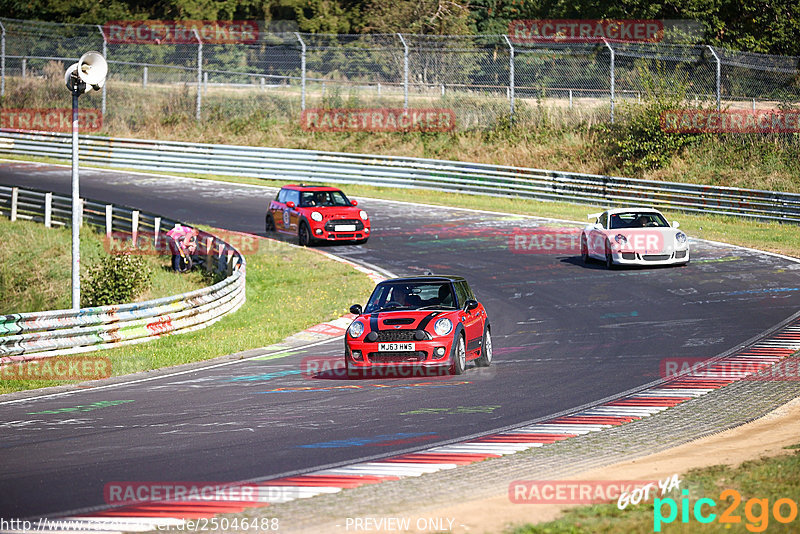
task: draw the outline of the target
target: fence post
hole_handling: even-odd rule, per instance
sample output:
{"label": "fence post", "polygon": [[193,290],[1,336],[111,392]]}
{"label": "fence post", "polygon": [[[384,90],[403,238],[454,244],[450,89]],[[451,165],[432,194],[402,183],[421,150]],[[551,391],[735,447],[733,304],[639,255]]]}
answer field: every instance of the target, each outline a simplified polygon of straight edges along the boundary
{"label": "fence post", "polygon": [[156,251],[158,251],[159,243],[159,235],[161,227],[161,217],[154,217],[154,247]]}
{"label": "fence post", "polygon": [[403,74],[404,96],[404,109],[408,109],[408,80],[409,70],[408,66],[409,56],[409,51],[408,46],[401,33],[396,33],[403,45],[404,49],[404,70]]}
{"label": "fence post", "polygon": [[213,237],[207,237],[205,241],[206,258],[205,263],[205,267],[207,272],[211,272],[213,269]]}
{"label": "fence post", "polygon": [[132,227],[131,231],[132,237],[132,242],[136,248],[138,241],[138,236],[139,218],[140,212],[137,210],[132,210]]}
{"label": "fence post", "polygon": [[148,79],[148,67],[146,64],[144,67],[143,65],[142,82],[142,87],[145,88],[147,87]]}
{"label": "fence post", "polygon": [[[107,40],[104,32],[101,25],[98,24],[97,27],[103,39],[102,54],[103,58],[107,60]],[[105,117],[106,111],[106,96],[107,98],[106,89],[106,83],[104,83],[102,87],[102,97],[101,112],[103,117]]]}
{"label": "fence post", "polygon": [[52,203],[53,193],[49,192],[45,194],[44,217],[44,226],[50,229],[52,221]]}
{"label": "fence post", "polygon": [[12,190],[11,206],[10,219],[11,222],[15,222],[17,218],[18,203],[18,199],[19,187],[13,187]]}
{"label": "fence post", "polygon": [[514,119],[515,97],[515,50],[507,35],[503,34],[503,36],[509,48],[510,55],[509,72],[509,88],[510,110],[509,119],[512,123]]}
{"label": "fence post", "polygon": [[201,109],[202,99],[201,95],[202,91],[202,50],[203,44],[198,31],[195,27],[193,31],[198,44],[197,55],[197,85],[196,108],[196,120],[200,121],[201,115]]}
{"label": "fence post", "polygon": [[106,237],[110,238],[112,233],[113,227],[113,205],[108,203],[105,207]]}
{"label": "fence post", "polygon": [[612,124],[614,124],[615,118],[615,52],[614,50],[605,38],[603,38],[603,41],[610,52],[610,105],[611,109],[610,114],[610,120]]}
{"label": "fence post", "polygon": [[27,62],[27,58],[23,57],[21,60],[21,76],[23,79],[26,78]]}
{"label": "fence post", "polygon": [[709,50],[713,56],[716,62],[716,80],[715,87],[716,97],[717,111],[720,111],[721,107],[721,62],[719,57],[711,45],[706,45]]}
{"label": "fence post", "polygon": [[6,48],[6,32],[5,27],[0,20],[0,97],[5,96],[5,70]]}
{"label": "fence post", "polygon": [[298,32],[295,32],[294,34],[300,44],[301,48],[301,110],[305,110],[306,108],[306,45]]}

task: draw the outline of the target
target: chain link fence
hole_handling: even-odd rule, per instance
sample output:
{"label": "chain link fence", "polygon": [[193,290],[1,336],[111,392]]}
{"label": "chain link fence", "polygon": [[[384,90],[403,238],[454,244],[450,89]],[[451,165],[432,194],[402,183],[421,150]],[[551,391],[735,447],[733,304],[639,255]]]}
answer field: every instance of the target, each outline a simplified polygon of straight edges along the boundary
{"label": "chain link fence", "polygon": [[[89,96],[88,104],[102,109],[107,121],[124,121],[134,130],[138,114],[159,113],[165,123],[180,114],[193,114],[198,120],[221,115],[233,118],[261,109],[272,114],[271,121],[296,120],[301,110],[317,107],[357,107],[452,108],[459,129],[483,128],[508,119],[534,125],[546,107],[548,120],[613,121],[619,103],[640,101],[647,93],[649,80],[658,79],[661,87],[681,88],[685,98],[723,108],[780,108],[800,101],[800,57],[776,56],[733,51],[707,45],[634,42],[563,43],[515,43],[505,35],[443,36],[396,34],[343,35],[259,32],[257,40],[239,43],[205,42],[195,30],[195,40],[165,44],[137,44],[114,42],[102,26],[62,24],[0,19],[0,94],[3,108],[35,103],[23,95],[37,79],[54,78],[88,49],[103,52],[109,63],[109,77],[103,93]],[[63,97],[51,90],[53,98]]]}

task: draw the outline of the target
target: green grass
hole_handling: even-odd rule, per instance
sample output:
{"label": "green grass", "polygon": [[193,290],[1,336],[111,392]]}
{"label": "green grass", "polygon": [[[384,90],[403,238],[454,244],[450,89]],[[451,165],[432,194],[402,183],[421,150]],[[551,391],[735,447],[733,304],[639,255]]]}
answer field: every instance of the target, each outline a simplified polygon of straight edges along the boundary
{"label": "green grass", "polygon": [[[22,220],[11,222],[3,216],[0,220],[0,242],[4,244],[0,249],[0,314],[21,313],[48,310],[71,308],[71,229],[63,227],[46,228],[40,223]],[[170,271],[168,256],[141,256],[153,273],[150,288],[137,297],[135,301],[143,301],[181,293],[204,287],[207,283],[198,271],[182,276]],[[83,275],[106,254],[102,235],[85,225],[81,230],[81,271]]]}
{"label": "green grass", "polygon": [[[800,450],[791,454],[745,462],[736,467],[720,465],[691,470],[682,477],[680,490],[688,490],[690,510],[688,521],[683,524],[680,509],[682,497],[677,491],[670,495],[678,504],[678,515],[672,523],[663,525],[661,532],[684,534],[699,532],[727,532],[736,533],[759,532],[797,532],[800,520],[796,519],[788,524],[781,524],[772,513],[774,504],[778,499],[789,498],[797,505],[798,501],[797,489],[800,485]],[[519,526],[505,531],[510,534],[572,534],[619,533],[644,534],[654,532],[654,506],[652,500],[619,511],[616,503],[592,505],[567,509],[559,519],[541,524]],[[694,505],[701,498],[710,498],[717,504],[713,511],[705,504],[702,510],[707,516],[709,512],[717,513],[717,517],[711,524],[704,525],[695,520],[692,512]],[[767,499],[770,514],[762,515],[759,505],[750,504],[750,516],[745,515],[749,499]],[[731,498],[720,498],[721,492],[729,489],[736,490],[742,498],[737,508],[733,508],[734,502]],[[723,512],[731,506],[731,515],[740,517],[740,523],[720,523],[719,519]],[[785,516],[789,514],[789,505],[783,505],[781,513]],[[670,510],[665,504],[661,509],[665,517]],[[800,445],[795,445],[786,449],[797,449]]]}
{"label": "green grass", "polygon": [[[239,310],[207,328],[194,332],[165,337],[141,344],[100,351],[92,354],[110,357],[113,376],[155,369],[204,360],[275,343],[312,325],[339,317],[344,314],[352,303],[365,301],[374,285],[366,276],[346,265],[327,258],[313,251],[270,240],[260,239],[257,253],[247,256],[247,269],[246,302]],[[0,384],[0,394],[14,391],[60,385],[68,382],[32,380],[2,380]],[[180,293],[187,289],[167,286],[166,294]],[[187,277],[168,273],[184,284]],[[1,228],[18,223],[2,223]],[[67,252],[67,274],[69,267],[69,256]]]}

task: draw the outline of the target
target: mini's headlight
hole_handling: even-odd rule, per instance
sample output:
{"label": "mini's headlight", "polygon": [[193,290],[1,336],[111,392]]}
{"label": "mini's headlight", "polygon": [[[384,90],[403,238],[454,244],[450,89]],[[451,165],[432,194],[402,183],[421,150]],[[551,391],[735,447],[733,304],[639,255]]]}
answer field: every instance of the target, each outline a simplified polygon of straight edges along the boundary
{"label": "mini's headlight", "polygon": [[313,211],[311,214],[312,221],[313,220],[319,222],[323,221],[323,217],[321,213],[317,211]]}
{"label": "mini's headlight", "polygon": [[452,328],[452,323],[448,318],[443,318],[436,321],[434,325],[434,331],[437,335],[442,336],[446,335],[451,332]]}
{"label": "mini's headlight", "polygon": [[617,234],[615,237],[615,241],[619,244],[626,244],[627,242],[627,238],[622,234]]}
{"label": "mini's headlight", "polygon": [[358,338],[363,334],[364,328],[364,324],[359,321],[355,321],[349,326],[348,331],[349,335],[353,338]]}
{"label": "mini's headlight", "polygon": [[366,211],[362,210],[361,210],[359,214],[361,219],[363,220],[367,220],[368,219],[368,215]]}
{"label": "mini's headlight", "polygon": [[685,233],[681,232],[677,232],[675,236],[676,241],[681,244],[686,243],[687,239],[687,237]]}

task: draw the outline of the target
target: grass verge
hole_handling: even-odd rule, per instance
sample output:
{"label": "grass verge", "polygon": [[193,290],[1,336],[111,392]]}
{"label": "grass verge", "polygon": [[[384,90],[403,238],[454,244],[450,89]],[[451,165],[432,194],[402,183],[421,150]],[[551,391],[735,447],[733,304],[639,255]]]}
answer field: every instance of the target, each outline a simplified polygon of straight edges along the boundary
{"label": "grass verge", "polygon": [[[722,532],[740,533],[757,532],[797,532],[797,489],[800,484],[800,445],[785,447],[795,451],[791,454],[745,462],[736,467],[721,465],[691,470],[681,480],[681,490],[689,490],[686,522],[682,514],[682,496],[676,490],[668,496],[676,501],[677,515],[671,523],[660,525],[660,530],[656,530],[654,502],[643,503],[620,510],[615,502],[567,509],[559,519],[541,524],[520,526],[505,531],[511,534],[573,534],[620,533],[642,534],[661,531],[671,533]],[[700,498],[712,499],[717,505],[712,509],[707,502],[700,507],[703,515],[716,514],[715,519],[707,524],[699,523],[694,514],[695,506]],[[777,510],[781,517],[789,518],[793,509],[795,513],[791,521],[780,522],[775,511],[775,503],[784,498]],[[668,517],[669,505],[661,505],[660,510],[664,517]],[[723,513],[727,510],[733,522],[723,522]],[[736,502],[736,495],[724,490],[735,490],[740,497],[740,502]],[[786,499],[795,504],[789,506]]]}
{"label": "grass verge", "polygon": [[[20,220],[12,223],[3,216],[0,220],[0,262],[0,314],[23,313],[46,310],[67,309],[71,308],[71,229],[64,227],[45,228],[42,223]],[[151,286],[134,300],[138,302],[186,292],[203,287],[208,284],[199,271],[182,276],[171,271],[167,256],[146,256],[141,256],[152,273]],[[104,236],[86,225],[80,230],[81,244],[81,271],[83,275],[103,257],[108,255],[104,248]],[[39,262],[30,260],[39,257]]]}
{"label": "grass verge", "polygon": [[[325,257],[313,251],[266,239],[259,239],[257,251],[247,257],[247,271],[246,302],[238,311],[199,331],[166,337],[140,344],[100,351],[93,354],[110,357],[113,376],[156,369],[208,359],[275,343],[312,325],[341,316],[353,302],[364,301],[374,286],[367,277],[348,266]],[[33,380],[2,380],[0,384],[0,394],[63,384],[68,382]],[[181,292],[174,290],[168,294]]]}

